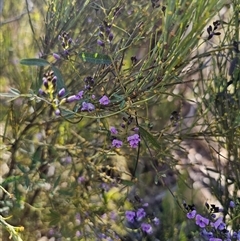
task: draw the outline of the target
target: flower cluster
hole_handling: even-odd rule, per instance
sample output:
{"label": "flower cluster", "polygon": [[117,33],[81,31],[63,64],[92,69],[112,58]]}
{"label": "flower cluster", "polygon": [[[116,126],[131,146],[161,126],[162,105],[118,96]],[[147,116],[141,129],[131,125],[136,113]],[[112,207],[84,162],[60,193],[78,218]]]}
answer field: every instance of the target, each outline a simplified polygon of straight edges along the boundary
{"label": "flower cluster", "polygon": [[[112,141],[112,147],[120,148],[123,144],[124,143],[115,136],[116,135],[118,134],[118,129],[117,131],[116,127],[110,127],[110,131],[112,135],[111,137]],[[134,134],[129,136],[128,135],[127,140],[131,148],[137,148],[141,140],[139,134]],[[135,131],[138,131],[138,128],[134,128]]]}
{"label": "flower cluster", "polygon": [[128,210],[125,212],[126,224],[127,227],[135,229],[137,228],[142,231],[143,234],[151,235],[153,232],[153,228],[154,226],[158,226],[160,223],[159,219],[156,217],[153,218],[152,216],[150,219],[150,215],[148,215],[145,209],[147,206],[148,208],[148,203],[146,203],[142,205],[142,206],[135,210]]}
{"label": "flower cluster", "polygon": [[[81,100],[80,105],[81,103],[81,107],[76,110],[79,111],[86,111],[90,112],[95,110],[95,107],[93,103],[89,102],[88,98],[84,100],[82,100],[84,96],[85,92],[86,91],[81,90],[76,94],[68,96],[66,96],[66,92],[65,88],[61,88],[60,90],[57,90],[57,76],[55,76],[53,71],[48,71],[48,72],[44,74],[42,87],[39,91],[39,95],[46,97],[51,104],[57,116],[61,114],[60,108],[59,107],[64,104],[67,103],[77,102]],[[84,79],[86,84],[85,86],[85,90],[89,90],[94,83],[94,81],[92,77],[88,77]],[[105,106],[109,104],[111,100],[106,96],[108,95],[103,95],[99,100],[99,104]],[[94,95],[92,95],[92,99],[96,99]]]}
{"label": "flower cluster", "polygon": [[62,48],[65,50],[69,49],[73,41],[72,38],[69,37],[69,33],[65,32],[62,33],[62,34],[58,36],[58,39],[61,43]]}
{"label": "flower cluster", "polygon": [[[207,207],[209,214],[207,217],[205,217],[197,213],[197,212],[194,205],[188,205],[184,202],[184,206],[187,211],[188,211],[187,215],[186,215],[188,219],[195,220],[195,224],[200,228],[200,233],[202,237],[206,240],[211,241],[236,241],[240,240],[240,230],[231,232],[227,229],[227,225],[226,224],[223,220],[222,216],[217,217],[216,214],[223,211],[222,209],[218,207],[213,204],[210,204],[206,203],[205,206]],[[235,204],[232,200],[229,204],[230,209],[231,208],[235,208]]]}
{"label": "flower cluster", "polygon": [[104,21],[102,26],[101,24],[99,27],[99,35],[98,33],[99,39],[97,40],[97,44],[102,47],[105,47],[105,43],[107,42],[111,43],[113,39],[113,34],[111,30],[112,25],[107,23],[108,22]]}

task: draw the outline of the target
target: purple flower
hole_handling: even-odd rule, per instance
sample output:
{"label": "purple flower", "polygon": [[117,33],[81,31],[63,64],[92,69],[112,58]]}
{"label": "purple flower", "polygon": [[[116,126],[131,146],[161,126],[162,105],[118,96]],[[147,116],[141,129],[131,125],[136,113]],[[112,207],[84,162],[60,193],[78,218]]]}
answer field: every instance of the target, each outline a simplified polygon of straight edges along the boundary
{"label": "purple flower", "polygon": [[139,208],[141,209],[138,209],[136,215],[137,221],[141,221],[146,215],[146,213],[143,208]]}
{"label": "purple flower", "polygon": [[153,220],[152,220],[154,224],[154,225],[158,226],[160,224],[160,220],[156,217],[155,216]]}
{"label": "purple flower", "polygon": [[111,134],[115,134],[114,135],[118,134],[118,132],[116,128],[114,127],[110,127],[110,130]]}
{"label": "purple flower", "polygon": [[133,223],[135,220],[135,215],[136,215],[134,211],[127,211],[125,212],[125,216],[127,220],[127,221]]}
{"label": "purple flower", "polygon": [[61,113],[59,109],[56,109],[55,111],[55,115],[58,116],[60,116]]}
{"label": "purple flower", "polygon": [[81,236],[81,232],[79,231],[80,230],[76,231],[76,236],[77,238]]}
{"label": "purple flower", "polygon": [[195,218],[196,214],[196,210],[192,210],[191,212],[187,213],[187,217],[188,219],[192,219]]}
{"label": "purple flower", "polygon": [[119,140],[115,139],[112,141],[112,147],[120,148],[123,144],[123,142]]}
{"label": "purple flower", "polygon": [[63,89],[59,90],[58,95],[59,97],[63,97],[65,94],[65,88],[61,88]]}
{"label": "purple flower", "polygon": [[215,228],[217,231],[217,229],[221,231],[221,230],[225,229],[226,226],[225,223],[222,222],[223,218],[222,217],[218,218],[213,224],[211,221],[211,226]]}
{"label": "purple flower", "polygon": [[61,158],[61,162],[64,164],[69,164],[73,161],[72,160],[71,156],[68,156]]}
{"label": "purple flower", "polygon": [[213,233],[211,232],[209,232],[205,229],[204,228],[201,232],[201,235],[206,238],[208,238],[208,239],[213,237]]}
{"label": "purple flower", "polygon": [[230,201],[229,205],[231,209],[232,208],[235,208],[236,206],[234,201]]}
{"label": "purple flower", "polygon": [[222,239],[218,238],[210,238],[209,241],[222,241]]}
{"label": "purple flower", "polygon": [[138,134],[134,134],[134,135],[128,137],[127,139],[129,143],[132,148],[137,148],[139,143],[141,140]]}
{"label": "purple flower", "polygon": [[68,97],[67,96],[66,102],[71,103],[78,100],[77,96],[76,95],[72,95]]}
{"label": "purple flower", "polygon": [[205,218],[198,214],[196,216],[196,223],[199,227],[204,228],[209,224],[209,219]]}
{"label": "purple flower", "polygon": [[147,233],[148,234],[152,234],[153,232],[152,226],[151,225],[146,223],[142,223],[141,226],[142,231]]}
{"label": "purple flower", "polygon": [[102,47],[106,46],[105,45],[105,44],[102,40],[98,39],[97,42],[98,45]]}
{"label": "purple flower", "polygon": [[89,111],[89,112],[94,110],[95,108],[93,104],[85,102],[83,102],[82,105],[81,111]]}
{"label": "purple flower", "polygon": [[109,98],[105,95],[99,100],[99,103],[102,105],[108,105],[110,102]]}
{"label": "purple flower", "polygon": [[79,91],[77,95],[76,96],[77,100],[79,100],[83,98],[84,91]]}
{"label": "purple flower", "polygon": [[41,89],[40,88],[38,92],[39,94],[40,95],[45,95],[46,93]]}
{"label": "purple flower", "polygon": [[61,59],[61,56],[55,53],[53,53],[53,57],[57,60]]}
{"label": "purple flower", "polygon": [[83,176],[79,176],[77,180],[78,183],[81,184],[85,181],[85,178]]}

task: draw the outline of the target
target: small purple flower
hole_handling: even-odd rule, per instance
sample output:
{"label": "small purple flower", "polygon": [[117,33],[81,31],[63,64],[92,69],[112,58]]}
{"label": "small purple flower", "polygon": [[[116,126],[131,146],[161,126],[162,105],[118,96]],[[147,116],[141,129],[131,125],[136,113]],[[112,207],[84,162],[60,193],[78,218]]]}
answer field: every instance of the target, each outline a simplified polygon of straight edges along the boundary
{"label": "small purple flower", "polygon": [[205,228],[201,231],[201,235],[206,238],[208,238],[208,239],[213,237],[213,233],[212,232],[208,232]]}
{"label": "small purple flower", "polygon": [[45,95],[46,93],[41,89],[40,88],[38,92],[39,94],[40,95]]}
{"label": "small purple flower", "polygon": [[59,109],[56,109],[55,111],[55,115],[58,116],[60,116],[61,113]]}
{"label": "small purple flower", "polygon": [[211,221],[211,226],[215,228],[217,231],[217,229],[221,231],[221,230],[225,229],[226,226],[225,223],[222,222],[223,218],[224,217],[219,217],[213,224]]}
{"label": "small purple flower", "polygon": [[119,133],[118,132],[116,128],[114,127],[110,127],[110,130],[111,134],[115,135]]}
{"label": "small purple flower", "polygon": [[136,217],[137,221],[141,221],[146,215],[146,213],[143,208],[139,208],[141,209],[138,209],[136,213]]}
{"label": "small purple flower", "polygon": [[98,39],[97,42],[98,45],[102,47],[106,46],[105,45],[105,44],[102,40]]}
{"label": "small purple flower", "polygon": [[76,99],[79,100],[83,98],[84,91],[79,91],[77,95],[76,94]]}
{"label": "small purple flower", "polygon": [[127,139],[129,143],[132,148],[137,148],[139,143],[141,140],[138,134],[134,134],[134,135],[128,137]]}
{"label": "small purple flower", "polygon": [[235,208],[236,206],[234,201],[230,201],[229,205],[231,209],[232,208]]}
{"label": "small purple flower", "polygon": [[78,183],[81,184],[85,181],[85,178],[83,176],[79,176],[77,180]]}
{"label": "small purple flower", "polygon": [[94,110],[95,108],[93,104],[85,102],[83,102],[82,105],[81,111],[89,111],[89,112]]}
{"label": "small purple flower", "polygon": [[93,99],[97,98],[96,97],[93,93],[92,98]]}
{"label": "small purple flower", "polygon": [[154,225],[158,226],[160,223],[160,222],[159,218],[155,217],[154,218],[153,220],[152,220],[154,224]]}
{"label": "small purple flower", "polygon": [[142,223],[141,226],[142,231],[147,233],[148,234],[152,234],[153,232],[152,226],[151,225],[146,223]]}
{"label": "small purple flower", "polygon": [[198,214],[196,216],[196,223],[199,227],[204,228],[209,224],[209,219],[205,218]]}
{"label": "small purple flower", "polygon": [[209,241],[222,241],[222,239],[218,238],[210,238]]}
{"label": "small purple flower", "polygon": [[187,213],[187,218],[190,219],[194,219],[196,215],[196,210],[192,210],[191,212]]}
{"label": "small purple flower", "polygon": [[59,90],[58,95],[58,97],[63,97],[65,94],[65,88],[61,88],[63,89]]}
{"label": "small purple flower", "polygon": [[68,164],[72,163],[72,159],[71,156],[68,156],[61,158],[61,162],[64,164]]}
{"label": "small purple flower", "polygon": [[110,102],[109,98],[105,95],[99,100],[99,103],[102,105],[108,105]]}
{"label": "small purple flower", "polygon": [[76,231],[76,236],[78,239],[81,235],[81,232],[79,231],[80,230]]}
{"label": "small purple flower", "polygon": [[78,100],[79,99],[75,96],[77,95],[72,95],[68,97],[67,96],[66,102],[71,103]]}
{"label": "small purple flower", "polygon": [[55,53],[53,53],[53,57],[57,60],[61,59],[61,56]]}
{"label": "small purple flower", "polygon": [[135,220],[136,213],[133,211],[126,211],[125,214],[125,216],[128,222],[133,223]]}
{"label": "small purple flower", "polygon": [[120,148],[123,144],[123,142],[119,140],[115,139],[112,141],[112,147]]}
{"label": "small purple flower", "polygon": [[112,32],[110,32],[108,38],[110,42],[112,41],[114,36]]}

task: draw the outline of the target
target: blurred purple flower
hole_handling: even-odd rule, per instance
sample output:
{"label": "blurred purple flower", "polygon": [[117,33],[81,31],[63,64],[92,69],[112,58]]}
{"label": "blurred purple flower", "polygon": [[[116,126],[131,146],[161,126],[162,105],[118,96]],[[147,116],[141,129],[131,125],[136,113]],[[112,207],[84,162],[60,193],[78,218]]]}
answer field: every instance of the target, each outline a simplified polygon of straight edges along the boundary
{"label": "blurred purple flower", "polygon": [[78,183],[81,184],[85,181],[85,178],[83,176],[79,176],[77,180]]}
{"label": "blurred purple flower", "polygon": [[153,220],[152,220],[154,224],[154,225],[158,226],[160,223],[160,222],[159,218],[155,217],[154,218]]}
{"label": "blurred purple flower", "polygon": [[127,220],[127,221],[133,223],[135,220],[136,213],[133,211],[127,211],[125,212],[125,216]]}
{"label": "blurred purple flower", "polygon": [[99,103],[102,105],[108,105],[110,102],[109,98],[105,95],[100,99],[99,98]]}
{"label": "blurred purple flower", "polygon": [[205,228],[201,231],[201,235],[206,238],[208,238],[208,239],[213,237],[213,233],[212,232],[208,232]]}
{"label": "blurred purple flower", "polygon": [[61,158],[61,162],[64,164],[69,164],[73,161],[72,160],[71,156],[68,156]]}
{"label": "blurred purple flower", "polygon": [[198,214],[196,216],[196,223],[199,227],[204,228],[209,224],[209,219],[205,218]]}
{"label": "blurred purple flower", "polygon": [[60,116],[61,113],[59,109],[56,109],[55,111],[55,115],[58,116]]}
{"label": "blurred purple flower", "polygon": [[142,231],[146,232],[148,234],[152,234],[153,232],[152,226],[151,225],[146,223],[142,223],[141,226]]}
{"label": "blurred purple flower", "polygon": [[196,210],[192,210],[191,212],[187,213],[187,218],[190,219],[194,219],[196,215]]}
{"label": "blurred purple flower", "polygon": [[78,229],[76,232],[76,236],[78,239],[81,235],[81,233]]}
{"label": "blurred purple flower", "polygon": [[53,53],[53,57],[57,60],[61,59],[61,56],[55,53]]}
{"label": "blurred purple flower", "polygon": [[105,45],[105,44],[102,40],[98,39],[97,42],[98,45],[102,47],[106,46]]}
{"label": "blurred purple flower", "polygon": [[139,143],[141,140],[138,134],[134,134],[134,135],[128,137],[127,139],[129,143],[132,148],[137,148]]}
{"label": "blurred purple flower", "polygon": [[229,205],[231,209],[232,208],[235,208],[236,206],[234,201],[230,201]]}
{"label": "blurred purple flower", "polygon": [[221,230],[225,229],[226,226],[225,223],[222,222],[223,218],[224,217],[219,217],[213,224],[211,221],[211,226],[215,228],[217,231],[217,229],[221,231]]}
{"label": "blurred purple flower", "polygon": [[210,238],[209,241],[222,241],[222,239],[218,238]]}
{"label": "blurred purple flower", "polygon": [[39,94],[40,95],[45,95],[46,93],[41,89],[40,88],[38,92]]}
{"label": "blurred purple flower", "polygon": [[123,144],[123,142],[119,140],[115,139],[112,141],[112,147],[120,148]]}
{"label": "blurred purple flower", "polygon": [[110,130],[111,134],[115,134],[114,135],[118,134],[118,132],[116,128],[114,127],[110,127]]}
{"label": "blurred purple flower", "polygon": [[89,111],[89,112],[94,110],[95,108],[93,104],[85,102],[83,102],[82,105],[81,111]]}
{"label": "blurred purple flower", "polygon": [[58,97],[63,97],[64,96],[66,91],[65,92],[65,88],[61,88],[63,89],[59,90],[58,95]]}
{"label": "blurred purple flower", "polygon": [[83,98],[84,91],[79,91],[77,95],[76,96],[77,100],[79,100]]}
{"label": "blurred purple flower", "polygon": [[141,209],[138,209],[136,213],[136,217],[137,221],[141,221],[146,215],[146,213],[143,208],[139,208]]}
{"label": "blurred purple flower", "polygon": [[76,95],[72,95],[68,97],[67,96],[66,102],[71,103],[78,100],[77,96]]}

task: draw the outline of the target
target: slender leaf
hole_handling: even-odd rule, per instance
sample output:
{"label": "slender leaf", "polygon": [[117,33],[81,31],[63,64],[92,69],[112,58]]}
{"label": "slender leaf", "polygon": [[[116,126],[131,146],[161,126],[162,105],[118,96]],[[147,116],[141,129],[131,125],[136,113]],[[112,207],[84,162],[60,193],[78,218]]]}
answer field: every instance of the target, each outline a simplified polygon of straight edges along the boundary
{"label": "slender leaf", "polygon": [[140,133],[143,138],[144,138],[146,142],[150,142],[153,146],[159,149],[161,148],[158,142],[153,135],[143,128],[144,127],[139,126]]}
{"label": "slender leaf", "polygon": [[39,58],[39,59],[34,58],[30,58],[28,59],[24,59],[20,60],[20,64],[24,65],[33,66],[47,66],[51,64],[47,61],[47,60]]}

